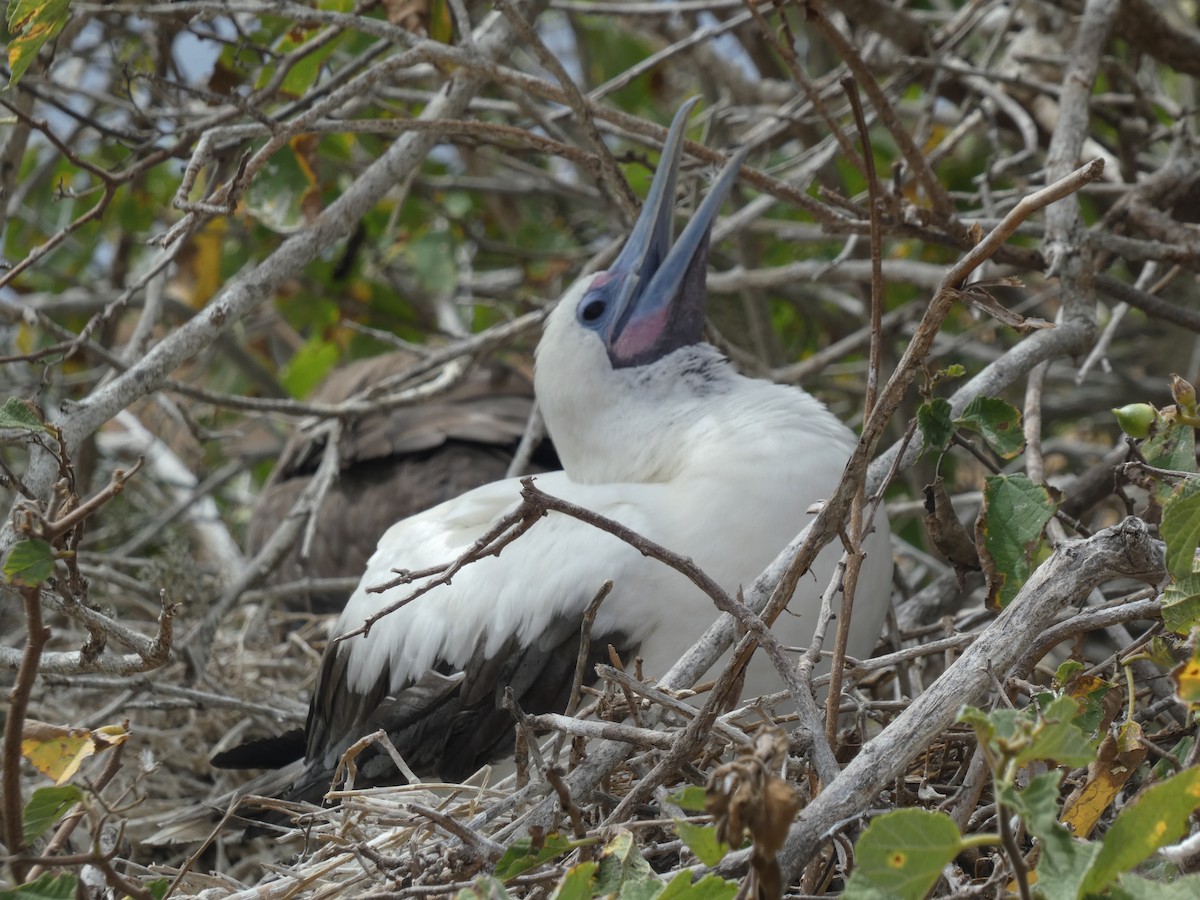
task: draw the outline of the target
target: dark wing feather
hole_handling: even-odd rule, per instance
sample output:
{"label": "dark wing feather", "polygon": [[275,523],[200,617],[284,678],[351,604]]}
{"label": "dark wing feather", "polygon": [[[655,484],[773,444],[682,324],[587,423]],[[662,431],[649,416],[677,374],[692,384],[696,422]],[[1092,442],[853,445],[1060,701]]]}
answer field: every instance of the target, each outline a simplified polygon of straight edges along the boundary
{"label": "dark wing feather", "polygon": [[[317,799],[328,787],[340,755],[353,741],[382,727],[410,767],[423,777],[433,775],[450,782],[460,782],[484,765],[504,757],[514,746],[514,722],[510,712],[501,707],[506,687],[511,687],[521,707],[531,713],[563,711],[568,701],[578,655],[581,617],[566,617],[525,648],[512,638],[495,654],[485,655],[480,647],[462,672],[443,667],[390,694],[381,690],[388,677],[386,670],[370,692],[356,695],[345,682],[347,654],[336,648],[328,650],[309,713],[307,768],[289,794],[289,799]],[[357,786],[401,783],[403,779],[386,756],[372,749],[359,756]],[[612,643],[623,656],[633,657],[638,647],[623,632],[593,636],[584,674],[585,685],[595,682],[595,665],[608,660],[607,646]]]}
{"label": "dark wing feather", "polygon": [[[318,513],[318,527],[307,558],[302,560],[295,546],[272,574],[275,583],[305,578],[360,577],[382,534],[395,522],[480,485],[503,478],[512,455],[508,448],[450,442],[436,450],[406,457],[372,460],[343,471],[325,498]],[[260,495],[247,531],[247,546],[253,553],[263,546],[310,482],[312,476],[290,478],[268,488]],[[307,598],[307,607],[317,612],[338,611],[344,606],[348,592],[315,592]],[[287,601],[294,607],[305,607],[305,599]]]}
{"label": "dark wing feather", "polygon": [[[429,403],[364,416],[355,422],[343,448],[342,471],[318,512],[318,528],[307,559],[300,559],[298,546],[279,564],[271,579],[276,582],[304,579],[360,576],[382,533],[392,524],[478,486],[504,477],[532,407],[532,386],[528,378],[509,367],[496,363],[477,368],[463,383]],[[323,442],[300,430],[290,438],[253,510],[247,530],[247,549],[254,554],[264,545],[308,485],[323,452]],[[311,396],[315,402],[336,403],[408,370],[416,360],[412,354],[397,352],[353,363],[331,374]],[[341,592],[314,592],[308,596],[290,598],[288,603],[320,612],[340,610],[346,598]],[[556,466],[552,451],[546,446],[529,467],[534,473]]]}
{"label": "dark wing feather", "polygon": [[281,768],[303,757],[305,752],[306,743],[305,732],[301,729],[292,729],[284,734],[251,740],[225,751],[213,755],[210,761],[215,767],[223,769],[244,769]]}

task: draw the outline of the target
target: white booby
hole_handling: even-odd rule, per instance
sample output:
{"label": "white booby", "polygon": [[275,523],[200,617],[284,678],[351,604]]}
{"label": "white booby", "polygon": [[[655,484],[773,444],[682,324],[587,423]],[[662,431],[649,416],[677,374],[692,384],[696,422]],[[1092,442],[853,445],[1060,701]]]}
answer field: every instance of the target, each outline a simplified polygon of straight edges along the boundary
{"label": "white booby", "polygon": [[[675,117],[643,211],[619,257],[609,270],[583,278],[567,291],[547,322],[536,356],[535,392],[564,469],[537,477],[539,489],[607,516],[693,561],[731,593],[752,580],[806,524],[808,507],[831,493],[855,444],[854,434],[822,404],[802,390],[743,376],[702,337],[709,228],[741,166],[741,153],[728,164],[673,247],[673,207],[688,104]],[[306,767],[290,796],[319,798],[347,746],[382,727],[413,770],[455,781],[512,748],[513,720],[499,703],[507,685],[530,713],[563,708],[568,698],[584,610],[606,580],[614,583],[591,628],[594,662],[610,643],[626,656],[641,655],[646,677],[659,678],[717,615],[710,600],[681,575],[610,535],[553,512],[499,554],[468,565],[451,579],[374,624],[369,633],[329,644],[313,696],[306,728]],[[518,479],[486,485],[395,524],[385,534],[332,633],[342,636],[413,589],[412,584],[373,594],[367,589],[393,580],[396,569],[414,571],[452,562],[520,500]],[[886,519],[880,517],[870,540],[854,611],[850,653],[863,656],[879,635],[888,600],[891,566]],[[827,548],[774,627],[785,644],[808,645],[819,600],[841,548]],[[781,684],[767,661],[754,660],[744,694],[778,689]],[[360,783],[402,780],[382,754],[368,763],[360,756]]]}

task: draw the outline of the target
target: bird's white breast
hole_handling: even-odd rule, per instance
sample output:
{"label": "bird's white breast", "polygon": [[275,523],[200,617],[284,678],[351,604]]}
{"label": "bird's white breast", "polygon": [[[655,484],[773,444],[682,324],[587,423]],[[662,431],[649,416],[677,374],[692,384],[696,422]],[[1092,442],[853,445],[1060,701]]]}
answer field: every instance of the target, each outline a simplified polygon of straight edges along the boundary
{"label": "bird's white breast", "polygon": [[[825,407],[801,391],[738,377],[731,395],[714,396],[687,421],[670,424],[679,444],[665,440],[662,449],[683,462],[671,478],[663,481],[580,484],[561,472],[538,477],[540,489],[616,520],[645,537],[693,560],[730,593],[751,582],[808,521],[807,507],[832,493],[853,444],[853,436]],[[387,663],[396,690],[440,662],[464,666],[482,639],[485,653],[497,652],[511,634],[527,645],[563,616],[579,616],[606,579],[615,583],[597,615],[594,634],[618,631],[640,639],[645,675],[658,678],[718,615],[710,600],[681,575],[608,534],[560,514],[550,514],[496,557],[487,557],[464,568],[451,580],[377,623],[366,638],[352,638],[349,674],[353,690],[366,691]],[[453,561],[519,500],[519,480],[489,484],[393,526],[384,536],[336,628],[338,633],[357,627],[368,614],[412,592],[410,585],[371,595],[365,588],[390,581],[392,568],[419,569]],[[856,611],[852,653],[866,653],[880,632],[891,568],[885,520],[874,537]],[[808,644],[820,595],[841,550],[827,547],[812,575],[803,578],[788,612],[775,625],[784,644]],[[746,692],[779,689],[779,680],[759,662],[750,673]]]}

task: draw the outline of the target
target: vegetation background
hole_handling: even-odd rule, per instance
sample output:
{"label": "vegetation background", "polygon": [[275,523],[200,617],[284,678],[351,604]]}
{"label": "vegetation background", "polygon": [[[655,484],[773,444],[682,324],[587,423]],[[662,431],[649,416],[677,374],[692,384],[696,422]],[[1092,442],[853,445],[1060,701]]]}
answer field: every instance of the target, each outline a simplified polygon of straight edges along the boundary
{"label": "vegetation background", "polygon": [[[602,264],[637,212],[669,117],[688,96],[702,97],[688,146],[685,208],[732,147],[753,148],[710,255],[711,338],[749,373],[807,387],[861,429],[872,343],[879,357],[879,400],[845,496],[884,484],[898,543],[897,619],[885,648],[901,655],[852,675],[846,694],[878,733],[930,687],[925,733],[890,729],[788,831],[779,864],[808,894],[841,889],[862,813],[900,805],[942,808],[965,836],[1002,828],[1015,804],[1027,825],[981,849],[960,847],[933,870],[939,896],[991,895],[1031,869],[1053,830],[1008,794],[985,724],[952,724],[960,703],[1025,705],[1040,689],[1112,696],[1085,731],[1145,751],[1122,767],[1095,749],[1053,793],[1055,803],[1120,768],[1093,823],[1097,842],[1139,789],[1195,762],[1186,680],[1165,675],[1188,651],[1162,637],[1162,596],[1118,576],[1161,585],[1168,576],[1144,532],[1101,532],[1130,516],[1155,529],[1180,480],[1123,461],[1195,472],[1193,383],[1199,375],[1200,161],[1195,139],[1200,46],[1195,4],[1173,0],[857,0],[757,3],[752,0],[502,0],[190,0],[156,3],[9,0],[7,85],[0,94],[0,389],[6,576],[0,608],[5,685],[14,686],[5,725],[3,814],[12,883],[67,872],[94,893],[173,894],[249,895],[269,859],[298,852],[245,843],[233,827],[200,844],[214,824],[180,809],[225,797],[240,782],[207,764],[211,748],[246,733],[301,725],[326,621],[288,601],[309,587],[273,584],[266,573],[304,533],[317,497],[302,495],[273,542],[250,554],[244,537],[252,507],[287,437],[302,421],[337,448],[367,407],[310,400],[321,379],[351,361],[402,348],[419,362],[366,400],[398,410],[436,397],[491,359],[527,373],[541,313],[579,273]],[[392,805],[368,796],[321,821],[307,854],[268,876],[291,890],[443,892],[468,883],[529,828],[502,796],[474,791]],[[609,848],[668,872],[700,864],[670,823],[672,806],[651,783],[631,843]],[[45,735],[55,779],[66,755],[84,767],[33,828],[25,805],[47,776],[19,758],[24,719],[83,730]],[[1035,569],[1053,608],[1019,628],[981,607],[1004,575],[1010,598]],[[1010,510],[971,530],[991,471],[1034,485],[1040,511]],[[1175,542],[1168,632],[1189,633],[1191,544]],[[588,850],[561,845],[542,867],[506,879],[515,893],[550,890]],[[970,542],[1004,519],[1031,525],[982,576]],[[751,733],[714,730],[688,750],[706,773]],[[965,638],[998,652],[981,682],[954,680]],[[1023,451],[991,440],[1018,419],[968,404],[982,393],[1022,410]],[[491,803],[496,815],[465,837],[430,809],[476,812]],[[597,837],[612,802],[584,799],[574,838]],[[1049,675],[1067,654],[1095,665],[1085,689]],[[872,211],[876,211],[882,290],[872,326]],[[1027,199],[1097,159],[1048,206]],[[1110,409],[1135,404],[1127,431],[1152,443],[1131,450]],[[1083,538],[1076,565],[1052,567],[1055,546]],[[864,154],[851,100],[857,96],[871,145]],[[635,777],[626,769],[604,783],[620,797]],[[926,484],[947,498],[926,523]],[[1078,582],[1089,547],[1108,561]],[[815,788],[793,752],[793,778]],[[37,855],[65,854],[56,870]]]}

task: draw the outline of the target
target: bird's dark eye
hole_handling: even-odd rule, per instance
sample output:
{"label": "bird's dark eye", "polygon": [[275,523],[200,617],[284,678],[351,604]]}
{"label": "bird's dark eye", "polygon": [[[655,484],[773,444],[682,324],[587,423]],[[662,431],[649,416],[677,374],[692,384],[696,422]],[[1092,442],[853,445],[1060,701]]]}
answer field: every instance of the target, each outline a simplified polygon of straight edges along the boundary
{"label": "bird's dark eye", "polygon": [[604,313],[606,308],[606,304],[603,300],[593,299],[585,304],[581,311],[581,318],[586,322],[594,322],[600,318]]}

